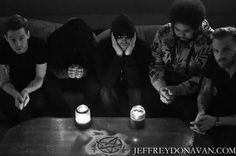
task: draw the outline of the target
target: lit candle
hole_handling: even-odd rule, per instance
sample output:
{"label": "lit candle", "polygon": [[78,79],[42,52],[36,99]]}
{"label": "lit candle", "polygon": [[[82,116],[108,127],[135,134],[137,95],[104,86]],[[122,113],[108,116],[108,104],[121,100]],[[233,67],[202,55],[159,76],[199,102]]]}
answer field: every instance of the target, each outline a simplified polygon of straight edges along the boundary
{"label": "lit candle", "polygon": [[135,105],[137,106],[133,106],[130,112],[130,119],[131,127],[134,128],[140,128],[144,127],[145,114],[146,114],[145,110],[144,109],[141,105]]}
{"label": "lit candle", "polygon": [[78,123],[80,125],[86,125],[91,121],[91,117],[90,110],[86,105],[82,104],[83,105],[79,105],[75,111],[75,117],[76,123]]}

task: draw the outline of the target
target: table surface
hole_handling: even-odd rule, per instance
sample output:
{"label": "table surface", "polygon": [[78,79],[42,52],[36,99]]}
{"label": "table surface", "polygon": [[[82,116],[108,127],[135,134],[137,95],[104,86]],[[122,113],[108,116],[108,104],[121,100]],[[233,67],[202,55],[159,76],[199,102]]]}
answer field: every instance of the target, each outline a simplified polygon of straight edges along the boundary
{"label": "table surface", "polygon": [[0,155],[21,156],[76,156],[97,155],[101,156],[116,155],[122,156],[123,155],[132,155],[136,153],[147,155],[152,155],[150,154],[143,154],[148,151],[136,150],[145,147],[190,147],[202,145],[207,146],[211,145],[211,141],[206,138],[197,141],[196,133],[192,132],[189,128],[189,124],[178,119],[170,118],[147,118],[145,121],[145,127],[141,129],[135,129],[130,127],[130,119],[117,117],[110,118],[106,117],[94,117],[89,128],[85,129],[79,128],[75,123],[74,118],[58,118],[44,117],[24,122],[10,129],[6,134],[0,144]]}

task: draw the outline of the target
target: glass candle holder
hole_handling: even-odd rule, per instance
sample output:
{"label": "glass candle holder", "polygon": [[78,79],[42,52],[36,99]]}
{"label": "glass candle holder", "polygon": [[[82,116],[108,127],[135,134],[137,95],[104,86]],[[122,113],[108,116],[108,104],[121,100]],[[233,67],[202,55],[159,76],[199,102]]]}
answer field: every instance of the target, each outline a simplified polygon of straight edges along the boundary
{"label": "glass candle holder", "polygon": [[133,106],[130,112],[130,124],[132,128],[138,128],[136,129],[142,128],[144,127],[145,121],[145,115],[146,113],[144,108],[140,105],[135,105],[137,106]]}
{"label": "glass candle holder", "polygon": [[83,105],[80,105],[76,108],[75,113],[75,120],[78,125],[83,125],[81,126],[85,125],[88,125],[90,123],[91,119],[90,109],[86,105],[82,104]]}

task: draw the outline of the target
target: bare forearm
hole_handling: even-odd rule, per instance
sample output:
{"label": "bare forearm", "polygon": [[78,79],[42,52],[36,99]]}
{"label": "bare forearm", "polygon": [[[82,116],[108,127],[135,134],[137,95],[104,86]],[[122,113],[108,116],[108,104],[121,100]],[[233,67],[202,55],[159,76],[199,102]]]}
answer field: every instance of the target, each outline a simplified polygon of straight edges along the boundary
{"label": "bare forearm", "polygon": [[13,84],[10,82],[9,75],[9,65],[0,65],[0,70],[1,84],[0,82],[1,86],[1,87],[5,92],[13,97],[15,97],[18,93],[18,92],[15,88]]}
{"label": "bare forearm", "polygon": [[59,79],[65,79],[69,78],[68,72],[68,68],[62,69],[60,69],[50,68],[51,73],[53,73],[53,75]]}
{"label": "bare forearm", "polygon": [[202,82],[200,92],[197,99],[198,107],[198,111],[201,112],[199,111],[203,111],[205,112],[207,107],[209,104],[213,94],[213,90],[212,81],[210,79],[204,78]]}
{"label": "bare forearm", "polygon": [[186,96],[184,95],[189,95],[197,92],[200,80],[200,77],[196,76],[194,76],[189,79],[177,85],[179,91],[179,95]]}
{"label": "bare forearm", "polygon": [[166,86],[166,83],[164,79],[164,69],[163,65],[159,65],[153,66],[155,65],[151,64],[149,70],[149,76],[151,83],[155,89],[159,92],[159,91],[162,87]]}
{"label": "bare forearm", "polygon": [[161,88],[166,86],[166,81],[165,83],[164,79],[160,78],[154,82],[152,82],[153,87],[159,92]]}
{"label": "bare forearm", "polygon": [[43,78],[38,78],[40,77],[36,78],[30,82],[28,86],[24,88],[25,91],[26,89],[28,93],[31,93],[35,91],[41,87],[43,83]]}
{"label": "bare forearm", "polygon": [[9,82],[4,82],[2,85],[2,89],[8,94],[12,96],[14,99],[16,96],[16,94],[20,93],[17,91],[13,85],[14,84],[12,84]]}
{"label": "bare forearm", "polygon": [[236,126],[236,114],[234,114],[230,116],[220,117],[219,118],[219,125],[222,126]]}

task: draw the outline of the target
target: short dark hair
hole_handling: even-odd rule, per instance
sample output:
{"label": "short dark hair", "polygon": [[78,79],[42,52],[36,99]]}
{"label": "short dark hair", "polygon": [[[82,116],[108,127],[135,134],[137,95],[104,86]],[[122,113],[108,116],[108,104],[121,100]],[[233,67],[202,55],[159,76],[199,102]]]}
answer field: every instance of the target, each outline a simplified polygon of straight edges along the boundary
{"label": "short dark hair", "polygon": [[5,35],[6,35],[8,31],[13,30],[17,30],[23,28],[24,28],[25,32],[27,33],[29,31],[29,27],[27,19],[21,16],[21,15],[16,14],[11,16],[7,19],[7,20],[4,27],[4,31]]}
{"label": "short dark hair", "polygon": [[232,37],[232,39],[236,44],[236,28],[234,27],[229,26],[227,27],[223,27],[215,29],[212,35],[213,37],[213,39],[222,39],[228,36]]}
{"label": "short dark hair", "polygon": [[172,24],[174,24],[178,22],[184,24],[191,26],[195,30],[199,28],[205,18],[206,14],[206,10],[204,5],[203,4],[200,0],[176,0],[171,6],[169,12],[169,19]]}

